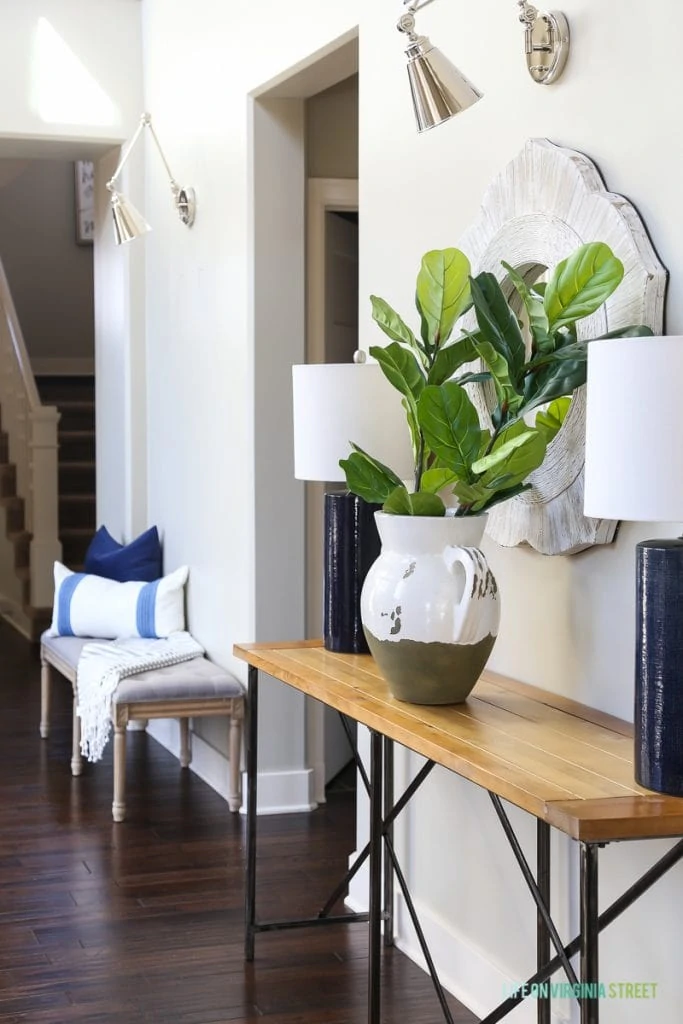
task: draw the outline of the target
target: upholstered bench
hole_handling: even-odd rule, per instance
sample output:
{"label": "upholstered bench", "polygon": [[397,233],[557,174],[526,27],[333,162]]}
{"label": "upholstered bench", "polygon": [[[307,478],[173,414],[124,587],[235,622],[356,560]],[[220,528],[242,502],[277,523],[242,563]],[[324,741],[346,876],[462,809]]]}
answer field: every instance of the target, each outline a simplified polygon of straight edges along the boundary
{"label": "upholstered bench", "polygon": [[[126,730],[128,722],[164,718],[178,718],[180,727],[180,765],[184,768],[190,765],[189,718],[223,715],[230,716],[229,765],[229,787],[228,802],[231,811],[238,811],[241,805],[240,757],[244,714],[244,693],[242,685],[229,673],[202,656],[167,667],[138,673],[121,681],[112,699],[111,716],[114,729],[114,788],[112,810],[114,822],[122,822],[125,815]],[[80,775],[82,770],[80,720],[77,714],[76,671],[81,650],[88,640],[64,636],[54,637],[44,634],[41,641],[41,707],[40,736],[47,739],[49,733],[50,695],[53,668],[71,683],[73,692],[73,733],[71,771],[74,776]]]}

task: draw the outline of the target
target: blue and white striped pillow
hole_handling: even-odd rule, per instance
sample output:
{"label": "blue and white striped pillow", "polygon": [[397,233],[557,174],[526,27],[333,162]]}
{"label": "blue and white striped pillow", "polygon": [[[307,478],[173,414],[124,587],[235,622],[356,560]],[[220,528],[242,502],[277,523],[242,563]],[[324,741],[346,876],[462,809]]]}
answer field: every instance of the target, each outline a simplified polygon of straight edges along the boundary
{"label": "blue and white striped pillow", "polygon": [[174,572],[151,583],[137,582],[118,582],[94,575],[73,572],[60,563],[54,562],[55,593],[52,624],[48,634],[55,636],[71,636],[110,639],[131,637],[164,638],[174,632],[185,630],[184,601],[184,587],[188,574],[188,567],[181,567]]}

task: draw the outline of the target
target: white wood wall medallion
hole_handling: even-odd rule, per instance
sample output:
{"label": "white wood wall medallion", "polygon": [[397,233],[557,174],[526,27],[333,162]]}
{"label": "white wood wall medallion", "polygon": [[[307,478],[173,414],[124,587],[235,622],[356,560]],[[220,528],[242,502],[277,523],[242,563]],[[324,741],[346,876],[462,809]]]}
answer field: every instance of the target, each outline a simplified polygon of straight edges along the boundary
{"label": "white wood wall medallion", "polygon": [[[552,268],[582,243],[605,241],[624,264],[626,274],[620,286],[599,312],[579,324],[581,337],[592,337],[638,322],[650,326],[656,335],[662,333],[667,272],[658,260],[639,215],[626,198],[608,192],[595,165],[583,154],[556,146],[544,139],[532,139],[486,190],[479,217],[457,244],[471,259],[474,274],[485,270],[496,274],[508,296],[512,291],[501,263],[502,259],[519,269],[529,279],[537,279],[545,268]],[[549,447],[544,464],[531,476],[532,489],[490,510],[486,533],[503,547],[526,543],[543,554],[568,554],[613,541],[617,525],[615,521],[588,519],[583,514],[585,423],[585,387],[577,390],[562,428]],[[474,387],[473,397],[484,417],[489,415],[484,387]]]}

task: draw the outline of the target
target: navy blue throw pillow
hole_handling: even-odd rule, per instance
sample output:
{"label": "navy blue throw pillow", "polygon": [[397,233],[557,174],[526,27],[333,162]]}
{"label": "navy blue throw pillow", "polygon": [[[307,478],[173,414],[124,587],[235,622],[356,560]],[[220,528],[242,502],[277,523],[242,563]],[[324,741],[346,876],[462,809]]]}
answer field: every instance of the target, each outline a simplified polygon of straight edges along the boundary
{"label": "navy blue throw pillow", "polygon": [[152,582],[162,577],[162,552],[157,528],[155,525],[125,546],[113,539],[104,525],[97,532],[90,544],[85,557],[85,572],[121,582],[139,581]]}

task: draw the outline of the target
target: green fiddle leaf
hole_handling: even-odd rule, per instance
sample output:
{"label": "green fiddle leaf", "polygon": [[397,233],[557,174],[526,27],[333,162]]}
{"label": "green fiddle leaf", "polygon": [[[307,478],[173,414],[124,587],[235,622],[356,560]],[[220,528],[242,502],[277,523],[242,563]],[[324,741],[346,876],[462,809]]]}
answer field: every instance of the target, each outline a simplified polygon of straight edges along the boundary
{"label": "green fiddle leaf", "polygon": [[417,424],[417,401],[425,386],[425,378],[414,354],[398,343],[392,343],[385,347],[376,346],[369,349],[370,355],[376,359],[389,382],[404,396],[406,409],[411,435],[415,438],[419,432]]}
{"label": "green fiddle leaf", "polygon": [[622,281],[624,274],[623,264],[605,243],[590,243],[580,247],[556,267],[545,291],[544,306],[551,330],[570,324],[594,313],[609,297]]}
{"label": "green fiddle leaf", "polygon": [[451,470],[444,468],[432,468],[423,472],[420,485],[420,491],[430,493],[437,493],[448,486],[452,487],[458,479]]}
{"label": "green fiddle leaf", "polygon": [[510,376],[509,363],[494,347],[491,343],[476,336],[474,343],[478,355],[488,367],[493,379],[500,410],[505,410],[505,415],[514,414],[523,404],[524,396],[519,394]]}
{"label": "green fiddle leaf", "polygon": [[[535,429],[524,427],[524,429],[504,431],[496,440],[491,451],[472,465],[472,472],[484,478],[483,484],[509,477],[519,477],[514,483],[520,482],[534,469],[540,465],[545,454],[546,445],[543,435]],[[514,482],[510,479],[509,486]]]}
{"label": "green fiddle leaf", "polygon": [[483,371],[478,373],[468,373],[454,379],[454,382],[461,386],[473,383],[485,383],[490,381],[494,378],[490,371]]}
{"label": "green fiddle leaf", "polygon": [[447,382],[437,387],[430,385],[424,389],[418,404],[418,418],[426,443],[439,460],[440,464],[459,478],[469,478],[472,463],[478,456],[481,444],[481,431],[477,411],[463,388],[452,382]]}
{"label": "green fiddle leaf", "polygon": [[563,361],[582,362],[587,362],[587,342],[580,341],[573,344],[568,344],[549,353],[537,356],[529,362],[525,368],[526,372],[533,372],[542,367],[550,366]]}
{"label": "green fiddle leaf", "polygon": [[535,424],[536,427],[543,435],[548,446],[558,433],[562,426],[571,405],[571,397],[565,396],[550,403],[547,409],[538,413],[536,417]]}
{"label": "green fiddle leaf", "polygon": [[445,506],[443,502],[437,495],[430,493],[409,493],[403,485],[393,491],[383,505],[383,511],[391,514],[421,516],[434,516],[441,517],[445,516]]}
{"label": "green fiddle leaf", "polygon": [[384,374],[393,386],[407,398],[412,398],[416,403],[425,385],[425,377],[421,370],[414,354],[398,343],[392,343],[386,347],[374,346],[369,349],[369,354],[377,360]]}
{"label": "green fiddle leaf", "polygon": [[426,347],[438,350],[449,338],[456,320],[465,312],[470,303],[470,287],[469,283],[470,263],[466,256],[457,248],[427,252],[422,259],[416,287],[416,306],[421,318],[421,329],[422,339]]}
{"label": "green fiddle leaf", "polygon": [[529,322],[529,327],[533,342],[533,351],[540,352],[552,351],[553,345],[553,338],[549,328],[549,322],[545,310],[542,296],[532,290],[521,275],[507,263],[503,261],[502,265],[506,270],[515,289],[522,300],[526,310]]}
{"label": "green fiddle leaf", "polygon": [[484,486],[480,481],[470,485],[463,481],[458,481],[453,489],[459,504],[459,514],[478,514],[488,510],[496,505],[530,489],[531,485],[522,483],[510,487],[497,490]]}
{"label": "green fiddle leaf", "polygon": [[392,470],[373,458],[357,446],[353,444],[354,450],[347,459],[340,460],[340,466],[344,470],[348,489],[352,492],[367,501],[373,503],[383,504],[391,493],[398,487],[403,486],[402,482]]}
{"label": "green fiddle leaf", "polygon": [[585,358],[576,360],[555,360],[549,365],[541,369],[536,379],[537,388],[534,393],[515,414],[515,418],[521,418],[539,406],[548,403],[565,396],[571,396],[574,390],[586,383],[587,366]]}
{"label": "green fiddle leaf", "polygon": [[507,375],[515,388],[526,359],[525,342],[517,318],[509,306],[499,283],[493,274],[482,273],[470,282],[471,289],[480,335],[507,364]]}
{"label": "green fiddle leaf", "polygon": [[425,361],[424,348],[418,341],[412,331],[386,301],[379,297],[371,295],[372,315],[373,319],[383,331],[391,340],[408,346],[417,354],[421,361]]}
{"label": "green fiddle leaf", "polygon": [[[495,506],[531,489],[531,484],[521,483],[508,488],[496,489],[490,489],[479,485],[473,493],[474,500],[469,501],[467,505],[470,514],[479,514],[488,511]],[[457,491],[461,484],[456,489],[456,496],[462,505],[462,500]]]}
{"label": "green fiddle leaf", "polygon": [[460,367],[475,360],[478,356],[471,336],[465,336],[452,344],[439,350],[428,374],[428,384],[437,386],[449,380]]}

